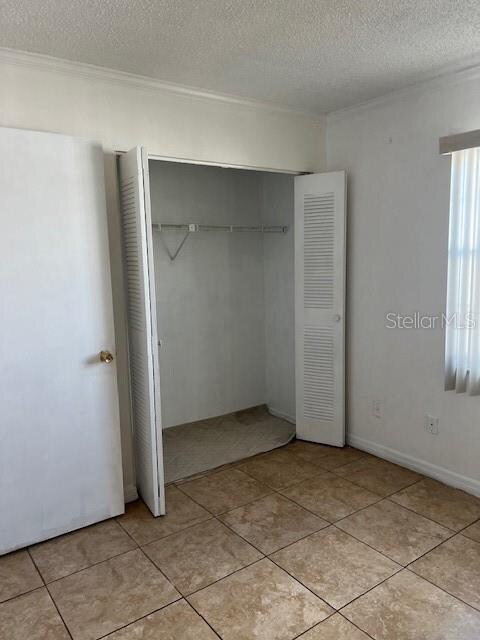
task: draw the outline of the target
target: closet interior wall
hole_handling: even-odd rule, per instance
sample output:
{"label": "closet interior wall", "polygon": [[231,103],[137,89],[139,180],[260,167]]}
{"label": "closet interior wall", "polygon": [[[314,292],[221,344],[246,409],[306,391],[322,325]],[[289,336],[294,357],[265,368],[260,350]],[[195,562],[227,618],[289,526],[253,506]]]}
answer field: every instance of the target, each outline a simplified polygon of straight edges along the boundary
{"label": "closet interior wall", "polygon": [[[294,342],[293,176],[289,175],[151,160],[149,164],[152,219],[153,223],[190,223],[220,225],[289,225],[289,232],[271,234],[216,231],[190,233],[176,260],[171,261],[158,230],[153,230],[155,277],[158,328],[163,422],[164,428],[221,415],[265,403],[274,411],[288,417],[295,415]],[[162,232],[172,254],[183,238],[184,231]]]}
{"label": "closet interior wall", "polygon": [[265,366],[266,404],[272,412],[295,423],[295,323],[294,228],[294,176],[276,173],[260,173],[262,180],[262,223],[266,225],[282,225],[290,227],[287,234],[263,234],[264,255],[264,297],[265,319]]}

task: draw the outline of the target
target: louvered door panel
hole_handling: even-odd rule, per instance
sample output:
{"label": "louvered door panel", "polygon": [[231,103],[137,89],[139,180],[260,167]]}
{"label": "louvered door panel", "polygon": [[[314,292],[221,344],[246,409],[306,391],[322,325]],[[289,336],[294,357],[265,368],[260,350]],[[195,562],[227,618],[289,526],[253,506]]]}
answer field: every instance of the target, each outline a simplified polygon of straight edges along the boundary
{"label": "louvered door panel", "polygon": [[335,201],[333,192],[323,195],[306,194],[304,198],[304,304],[306,308],[312,308],[327,309],[332,308],[334,296],[334,263]]}
{"label": "louvered door panel", "polygon": [[152,251],[149,186],[147,161],[139,147],[120,157],[120,200],[122,216],[124,259],[127,290],[127,302],[130,378],[137,490],[155,516],[165,513],[163,469],[161,419],[154,282]]}
{"label": "louvered door panel", "polygon": [[296,342],[296,406],[297,438],[339,446],[344,445],[344,326],[345,270],[345,172],[301,176],[295,179],[295,300]]}
{"label": "louvered door panel", "polygon": [[333,421],[335,416],[335,408],[334,404],[335,394],[334,341],[333,330],[329,327],[305,327],[304,334],[303,356],[304,366],[304,417],[315,420]]}

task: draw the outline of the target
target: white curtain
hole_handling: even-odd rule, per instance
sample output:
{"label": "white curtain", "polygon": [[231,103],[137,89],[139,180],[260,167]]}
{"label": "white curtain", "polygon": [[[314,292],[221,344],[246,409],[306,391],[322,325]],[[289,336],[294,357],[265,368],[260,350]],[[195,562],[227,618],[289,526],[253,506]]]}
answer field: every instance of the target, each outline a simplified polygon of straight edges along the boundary
{"label": "white curtain", "polygon": [[445,373],[445,388],[474,395],[480,394],[480,148],[452,152],[450,207],[446,325]]}

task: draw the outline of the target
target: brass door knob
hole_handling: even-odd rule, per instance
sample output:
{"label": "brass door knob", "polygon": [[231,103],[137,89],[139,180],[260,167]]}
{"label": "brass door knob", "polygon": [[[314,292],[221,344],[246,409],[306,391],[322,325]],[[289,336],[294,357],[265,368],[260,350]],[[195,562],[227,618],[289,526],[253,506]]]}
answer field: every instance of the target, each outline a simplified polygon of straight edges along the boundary
{"label": "brass door knob", "polygon": [[112,362],[114,358],[112,354],[109,351],[103,350],[100,353],[100,361],[104,363],[108,364]]}

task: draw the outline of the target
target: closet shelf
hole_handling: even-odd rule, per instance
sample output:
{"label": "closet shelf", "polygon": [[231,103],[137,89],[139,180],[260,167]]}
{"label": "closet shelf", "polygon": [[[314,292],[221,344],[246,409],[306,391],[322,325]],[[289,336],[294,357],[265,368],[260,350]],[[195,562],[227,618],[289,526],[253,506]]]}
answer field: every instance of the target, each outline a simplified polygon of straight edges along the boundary
{"label": "closet shelf", "polygon": [[253,226],[243,225],[217,225],[195,224],[184,224],[162,223],[152,223],[152,228],[159,231],[185,231],[189,233],[193,232],[206,231],[246,232],[275,233],[284,233],[288,232],[289,228],[288,226],[271,225],[257,225]]}
{"label": "closet shelf", "polygon": [[217,225],[195,224],[154,223],[152,223],[152,228],[160,232],[171,231],[183,231],[184,235],[173,254],[164,239],[162,234],[160,237],[166,251],[172,262],[175,260],[185,243],[190,233],[205,231],[224,231],[229,233],[242,232],[279,233],[287,233],[289,226],[279,226],[275,225],[271,226],[263,225],[250,226],[246,225]]}

